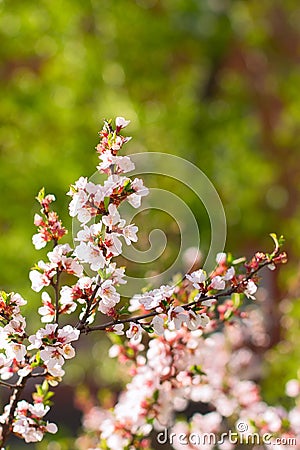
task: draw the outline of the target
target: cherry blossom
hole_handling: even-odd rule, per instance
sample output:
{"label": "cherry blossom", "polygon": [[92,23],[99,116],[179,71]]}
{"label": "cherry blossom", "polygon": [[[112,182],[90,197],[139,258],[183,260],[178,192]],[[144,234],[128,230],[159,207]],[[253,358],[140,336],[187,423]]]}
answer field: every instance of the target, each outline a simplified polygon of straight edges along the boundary
{"label": "cherry blossom", "polygon": [[164,322],[163,318],[159,316],[155,316],[152,321],[151,324],[156,334],[161,335],[164,333]]}
{"label": "cherry blossom", "polygon": [[171,328],[175,328],[175,330],[178,330],[183,326],[181,325],[187,321],[187,316],[184,309],[180,306],[176,306],[176,307],[171,306],[168,312],[169,325]]}
{"label": "cherry blossom", "polygon": [[117,224],[120,220],[120,214],[118,213],[116,205],[112,204],[111,203],[108,207],[108,212],[110,213],[106,216],[102,216],[102,221],[106,226],[109,230],[112,230],[113,226]]}
{"label": "cherry blossom", "polygon": [[[57,386],[65,376],[66,361],[77,356],[73,344],[80,336],[99,331],[108,332],[119,344],[112,345],[109,355],[128,365],[131,378],[112,411],[93,408],[97,419],[84,420],[97,436],[88,448],[95,449],[100,441],[111,450],[148,448],[150,444],[147,438],[152,429],[159,431],[165,426],[191,434],[209,430],[218,434],[227,420],[235,422],[242,420],[262,432],[300,434],[299,423],[300,412],[297,405],[288,412],[279,407],[270,407],[262,401],[257,386],[250,377],[241,377],[241,373],[253,363],[253,353],[242,346],[243,336],[241,325],[244,313],[240,308],[244,294],[252,300],[257,289],[257,272],[264,266],[272,267],[286,262],[286,254],[280,250],[284,240],[272,234],[275,247],[271,254],[257,252],[250,261],[234,260],[224,252],[217,254],[217,265],[213,272],[208,274],[200,268],[173,285],[164,285],[133,296],[128,303],[120,306],[121,297],[117,287],[126,283],[125,267],[118,267],[114,259],[121,254],[123,244],[130,245],[137,241],[138,227],[122,218],[118,207],[126,201],[136,208],[149,191],[139,178],[132,179],[123,175],[135,168],[130,158],[119,154],[122,148],[130,139],[120,133],[131,122],[122,117],[116,117],[115,126],[111,120],[105,121],[96,150],[99,161],[97,170],[108,177],[102,184],[96,184],[81,176],[70,188],[68,194],[71,198],[69,209],[70,216],[78,219],[80,228],[75,239],[76,247],[58,242],[67,232],[52,207],[55,197],[41,189],[37,197],[41,210],[33,217],[37,230],[32,240],[37,250],[51,244],[51,250],[47,252],[47,261],[40,260],[31,270],[29,276],[33,290],[41,293],[42,304],[38,309],[43,325],[29,336],[26,331],[26,320],[21,311],[26,302],[19,294],[0,292],[0,384],[11,390],[11,396],[0,417],[0,447],[4,448],[11,432],[28,443],[41,441],[45,433],[57,433],[57,426],[44,419],[50,408],[51,393],[48,386]],[[176,412],[185,410],[190,402],[208,403],[212,411],[205,415],[195,414],[186,423],[175,422]],[[23,391],[35,377],[42,378],[42,383],[32,395],[33,403],[22,399]],[[300,390],[298,380],[290,380],[286,387],[289,396],[297,399]],[[263,335],[251,313],[252,322],[249,329]],[[146,345],[142,344],[143,333],[147,333]],[[86,267],[93,273],[88,276],[83,272]],[[94,319],[100,315],[102,321],[93,323]],[[181,448],[177,441],[172,448]]]}
{"label": "cherry blossom", "polygon": [[246,288],[244,292],[248,298],[255,299],[255,296],[252,294],[255,294],[257,290],[257,287],[255,283],[251,280],[250,279],[247,283],[247,284]]}
{"label": "cherry blossom", "polygon": [[115,121],[117,129],[119,129],[119,130],[123,128],[124,128],[129,125],[130,121],[131,120],[127,120],[123,118],[125,117],[117,117]]}
{"label": "cherry blossom", "polygon": [[83,262],[89,263],[91,268],[93,271],[97,271],[105,266],[105,258],[103,252],[100,248],[90,244],[86,244],[85,242],[81,242],[79,246],[77,246],[74,252],[75,257],[76,256]]}
{"label": "cherry blossom", "polygon": [[205,283],[206,279],[207,279],[207,275],[205,271],[201,269],[199,269],[191,274],[187,274],[186,277],[193,285],[196,289],[200,289],[201,288],[201,284]]}
{"label": "cherry blossom", "polygon": [[147,310],[156,309],[154,308],[160,307],[163,301],[165,300],[169,300],[172,296],[174,292],[175,288],[167,285],[164,285],[159,288],[143,293],[145,294],[136,295],[135,299],[138,300],[141,305]]}
{"label": "cherry blossom", "polygon": [[137,323],[132,322],[130,323],[130,327],[126,332],[126,336],[130,339],[137,342],[140,342],[142,338],[142,327]]}
{"label": "cherry blossom", "polygon": [[215,276],[211,281],[211,288],[214,289],[219,290],[223,290],[225,287],[225,280],[220,276]]}

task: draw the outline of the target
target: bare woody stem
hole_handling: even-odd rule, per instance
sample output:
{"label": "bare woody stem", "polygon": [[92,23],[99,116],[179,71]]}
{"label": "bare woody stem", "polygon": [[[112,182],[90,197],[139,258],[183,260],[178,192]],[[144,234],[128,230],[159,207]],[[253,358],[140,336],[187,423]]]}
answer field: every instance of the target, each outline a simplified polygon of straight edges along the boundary
{"label": "bare woody stem", "polygon": [[24,377],[20,377],[14,388],[13,392],[10,398],[9,406],[6,420],[2,428],[2,436],[0,442],[0,447],[2,448],[4,447],[9,436],[11,432],[12,424],[14,417],[14,413],[21,394],[28,380],[32,376],[29,374]]}
{"label": "bare woody stem", "polygon": [[[268,260],[258,266],[258,268],[254,269],[234,286],[230,288],[225,291],[212,295],[207,296],[205,295],[201,296],[198,300],[194,301],[182,306],[182,308],[186,310],[199,305],[203,301],[215,299],[229,296],[234,293],[238,291],[243,284],[248,281],[258,272],[264,267],[270,264],[272,260]],[[131,322],[139,323],[141,320],[150,318],[158,315],[162,313],[155,311],[154,311],[141,315],[135,316],[123,319],[113,320],[104,324],[91,327],[83,325],[82,323],[81,327],[76,327],[81,330],[86,334],[93,331],[97,331],[106,330],[118,324],[123,324]]]}
{"label": "bare woody stem", "polygon": [[2,380],[0,380],[0,386],[4,386],[10,389],[13,389],[17,387],[17,385],[15,384],[11,384],[6,382]]}
{"label": "bare woody stem", "polygon": [[82,318],[77,324],[75,328],[76,328],[81,331],[86,328],[86,322],[92,310],[93,302],[100,287],[100,286],[101,285],[97,284],[89,300],[88,301],[86,310],[84,315]]}

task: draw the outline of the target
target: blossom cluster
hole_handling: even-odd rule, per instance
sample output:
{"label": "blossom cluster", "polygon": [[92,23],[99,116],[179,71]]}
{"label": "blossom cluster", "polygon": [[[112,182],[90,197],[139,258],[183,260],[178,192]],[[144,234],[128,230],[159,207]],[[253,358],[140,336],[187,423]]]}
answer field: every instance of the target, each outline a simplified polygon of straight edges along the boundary
{"label": "blossom cluster", "polygon": [[[15,412],[15,418],[12,429],[14,433],[24,439],[26,443],[41,441],[45,433],[46,432],[54,434],[58,431],[56,424],[47,422],[43,419],[46,414],[49,410],[50,406],[46,405],[46,407],[42,402],[38,402],[31,404],[24,400],[18,402]],[[2,423],[6,418],[6,410],[1,419]],[[6,408],[6,409],[8,413],[8,408]]]}
{"label": "blossom cluster", "polygon": [[[144,356],[144,346],[140,344],[134,347],[134,358],[126,358],[133,376],[112,411],[95,406],[85,414],[84,424],[87,435],[80,437],[77,442],[80,448],[107,448],[102,446],[104,441],[110,450],[151,448],[150,440],[146,438],[154,428],[157,434],[163,430],[168,430],[168,434],[173,436],[171,443],[174,449],[234,450],[234,444],[227,439],[220,439],[230,428],[240,434],[240,443],[247,435],[257,433],[262,437],[267,432],[271,439],[266,448],[296,448],[292,445],[280,447],[274,443],[277,436],[293,442],[300,438],[300,413],[299,402],[288,412],[283,407],[269,406],[262,400],[258,385],[250,379],[257,364],[254,353],[246,344],[245,336],[255,338],[254,334],[257,330],[256,317],[249,314],[247,329],[242,323],[226,326],[224,332],[217,331],[206,336],[204,330],[190,330],[186,327],[173,331],[165,330],[164,335],[151,340]],[[300,396],[300,380],[291,380],[287,385],[287,394],[295,398]],[[127,356],[123,345],[113,345],[110,350],[110,357],[118,357],[123,363]],[[209,442],[191,440],[190,445],[178,437],[183,436],[204,436],[211,433],[217,438]],[[180,419],[180,413],[184,411],[191,402],[202,412],[195,412],[189,421]],[[246,431],[239,431],[239,422],[246,424]],[[219,446],[215,446],[218,441],[222,442]]]}
{"label": "blossom cluster", "polygon": [[38,228],[38,233],[32,236],[32,241],[36,249],[40,249],[45,247],[47,243],[52,241],[57,242],[68,232],[63,226],[56,212],[50,210],[50,204],[55,200],[55,196],[51,194],[45,195],[44,187],[40,192],[38,196],[36,197],[41,206],[41,212],[42,216],[38,214],[35,214],[34,219],[34,223]]}
{"label": "blossom cluster", "polygon": [[[44,419],[50,407],[48,385],[54,386],[61,382],[65,373],[65,362],[76,355],[74,344],[82,335],[101,330],[113,334],[123,343],[111,348],[110,355],[119,357],[121,363],[131,361],[134,376],[119,400],[113,412],[100,411],[101,422],[96,433],[111,450],[125,448],[145,448],[146,438],[152,428],[173,425],[174,411],[183,410],[189,401],[207,401],[223,416],[235,414],[242,405],[241,396],[247,393],[251,400],[244,412],[251,412],[248,407],[258,396],[257,389],[250,381],[230,380],[224,391],[225,374],[218,376],[228,363],[229,354],[225,351],[224,337],[218,330],[225,325],[245,316],[241,308],[244,298],[253,299],[257,289],[259,271],[267,265],[271,271],[286,260],[286,254],[281,252],[282,239],[272,235],[275,245],[274,251],[270,254],[259,252],[248,262],[233,259],[230,254],[219,253],[212,274],[200,269],[188,274],[179,282],[174,282],[133,296],[126,307],[120,305],[121,297],[117,287],[126,283],[125,268],[117,266],[114,258],[122,254],[123,245],[131,245],[137,241],[138,228],[121,217],[118,209],[122,202],[127,202],[135,208],[140,207],[141,199],[149,193],[141,179],[124,176],[135,168],[130,158],[119,154],[122,147],[131,139],[121,134],[130,121],[118,116],[113,126],[112,121],[105,121],[96,150],[99,160],[97,171],[108,176],[103,184],[96,184],[81,176],[70,188],[68,194],[71,198],[69,209],[70,216],[79,220],[80,228],[74,240],[75,247],[60,242],[68,232],[52,207],[55,197],[42,189],[37,196],[42,211],[33,218],[38,230],[32,240],[36,250],[52,244],[46,260],[39,260],[29,273],[32,290],[41,293],[41,305],[38,309],[42,325],[33,335],[26,332],[26,320],[20,308],[27,303],[19,294],[0,292],[0,385],[11,390],[11,397],[0,418],[0,448],[4,448],[11,432],[28,442],[40,441],[46,432],[55,433],[58,427]],[[44,380],[33,395],[33,403],[20,399],[28,381],[36,377]],[[212,354],[219,354],[214,360],[213,370],[208,363]],[[101,325],[92,325],[97,314],[101,316]],[[143,341],[148,335],[149,347],[145,354]]]}

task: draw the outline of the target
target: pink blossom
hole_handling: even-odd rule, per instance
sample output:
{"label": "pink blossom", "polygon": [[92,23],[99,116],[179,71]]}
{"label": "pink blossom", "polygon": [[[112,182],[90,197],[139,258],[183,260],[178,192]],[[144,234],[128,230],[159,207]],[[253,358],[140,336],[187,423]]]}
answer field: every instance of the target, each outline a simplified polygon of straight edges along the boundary
{"label": "pink blossom", "polygon": [[217,254],[216,258],[216,262],[219,264],[225,264],[226,262],[227,257],[226,253],[222,252],[221,252]]}
{"label": "pink blossom", "polygon": [[248,280],[246,288],[244,291],[245,294],[248,298],[255,299],[254,294],[255,294],[257,290],[257,286],[256,285],[253,281],[254,280]]}
{"label": "pink blossom", "polygon": [[175,288],[167,285],[162,285],[161,287],[145,293],[140,295],[137,295],[136,298],[144,307],[147,310],[153,309],[159,307],[162,301],[165,300],[170,299],[174,292]]}
{"label": "pink blossom", "polygon": [[108,212],[110,213],[106,216],[103,216],[102,218],[102,222],[107,226],[109,230],[111,230],[113,226],[117,224],[120,220],[120,216],[115,205],[114,204],[110,204],[108,207]]}
{"label": "pink blossom", "polygon": [[124,325],[122,324],[116,324],[111,327],[110,331],[114,332],[117,335],[123,335],[124,333]]}
{"label": "pink blossom", "polygon": [[223,277],[224,280],[227,281],[231,280],[235,275],[235,271],[234,267],[230,267],[227,271]]}
{"label": "pink blossom", "polygon": [[7,346],[6,350],[6,354],[8,358],[14,358],[19,362],[23,361],[25,357],[26,353],[26,349],[25,345],[17,343],[12,342]]}
{"label": "pink blossom", "polygon": [[151,324],[151,325],[153,328],[155,333],[159,335],[163,335],[164,331],[164,320],[159,316],[155,316],[152,321]]}
{"label": "pink blossom", "polygon": [[43,306],[38,309],[38,313],[42,316],[41,320],[43,323],[52,322],[54,318],[55,314],[55,308],[48,293],[44,292],[42,294],[42,300]]}
{"label": "pink blossom", "polygon": [[111,258],[113,256],[117,256],[121,254],[122,250],[122,245],[121,241],[120,241],[117,233],[107,233],[105,237],[104,244],[108,252],[107,258]]}
{"label": "pink blossom", "polygon": [[128,124],[129,126],[130,120],[126,120],[124,117],[120,117],[118,116],[115,121],[116,126],[119,130],[124,128],[127,127]]}
{"label": "pink blossom", "polygon": [[225,287],[225,282],[222,276],[216,276],[212,278],[211,283],[211,288],[214,289],[219,290],[223,290]]}
{"label": "pink blossom", "polygon": [[83,242],[81,242],[79,246],[77,246],[74,252],[75,256],[76,256],[83,262],[89,263],[91,268],[93,271],[97,271],[105,266],[105,259],[103,253],[101,249],[93,245],[87,244]]}
{"label": "pink blossom", "polygon": [[205,283],[206,279],[207,279],[207,275],[205,271],[201,269],[199,269],[191,274],[187,274],[186,277],[193,285],[196,289],[200,289],[200,284]]}
{"label": "pink blossom", "polygon": [[42,261],[38,261],[38,266],[39,270],[34,269],[29,273],[29,277],[32,284],[32,289],[37,292],[38,292],[44,287],[49,285],[51,281],[51,280],[56,273],[56,269],[55,265],[51,263],[47,264]]}
{"label": "pink blossom", "polygon": [[187,316],[184,309],[180,306],[176,306],[176,307],[171,306],[169,309],[168,314],[169,326],[170,326],[176,330],[178,330],[181,328],[182,324],[186,322],[187,318]]}
{"label": "pink blossom", "polygon": [[47,240],[45,240],[43,235],[40,233],[38,233],[32,236],[32,242],[34,246],[37,250],[41,249],[45,247],[47,243]]}
{"label": "pink blossom", "polygon": [[286,394],[290,397],[295,397],[299,396],[300,392],[300,385],[299,380],[294,379],[290,379],[286,384],[285,389]]}
{"label": "pink blossom", "polygon": [[126,284],[128,282],[124,279],[125,273],[125,268],[123,267],[118,268],[116,265],[116,263],[110,263],[106,269],[106,276],[108,276],[112,281],[114,285]]}
{"label": "pink blossom", "polygon": [[112,280],[105,280],[101,285],[98,294],[101,299],[100,303],[99,304],[99,310],[104,313],[106,313],[117,304],[120,300],[120,294],[118,293],[113,285]]}
{"label": "pink blossom", "polygon": [[195,330],[199,328],[200,327],[204,327],[209,323],[209,319],[207,315],[203,313],[201,314],[196,314],[194,311],[190,310],[189,310],[187,314],[186,322],[188,329],[193,330]]}
{"label": "pink blossom", "polygon": [[126,336],[134,342],[140,342],[142,338],[142,328],[139,323],[130,322],[130,327],[126,332]]}
{"label": "pink blossom", "polygon": [[126,244],[130,246],[131,242],[137,242],[138,238],[137,237],[138,227],[132,224],[128,225],[122,229],[122,234],[124,237]]}

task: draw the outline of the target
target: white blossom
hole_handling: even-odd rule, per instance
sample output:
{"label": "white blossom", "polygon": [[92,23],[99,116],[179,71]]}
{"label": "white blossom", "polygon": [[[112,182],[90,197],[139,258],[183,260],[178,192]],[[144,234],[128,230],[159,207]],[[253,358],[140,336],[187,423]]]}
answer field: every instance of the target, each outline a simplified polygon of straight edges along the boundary
{"label": "white blossom", "polygon": [[207,275],[205,271],[201,269],[200,269],[196,271],[195,271],[191,274],[187,274],[186,277],[193,285],[196,289],[200,289],[200,284],[205,283],[206,279],[207,279]]}
{"label": "white blossom", "polygon": [[116,117],[115,123],[117,128],[123,129],[124,128],[128,125],[129,125],[130,121],[131,120],[127,120],[123,117],[121,116],[117,116],[119,117]]}
{"label": "white blossom", "polygon": [[142,328],[140,324],[134,322],[130,322],[130,327],[126,332],[126,336],[131,340],[134,342],[140,342],[142,338]]}
{"label": "white blossom", "polygon": [[225,282],[223,278],[224,277],[218,276],[214,276],[211,281],[211,285],[212,289],[221,290],[223,290],[225,287]]}
{"label": "white blossom", "polygon": [[159,316],[155,316],[152,321],[151,324],[156,334],[161,335],[163,335],[164,331],[164,322],[163,318]]}
{"label": "white blossom", "polygon": [[255,299],[254,293],[255,294],[257,290],[257,285],[252,281],[254,280],[248,280],[246,288],[244,291],[245,294],[248,298]]}

